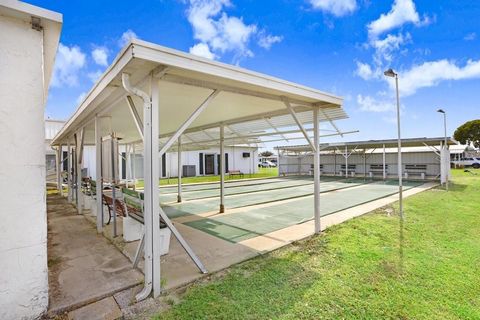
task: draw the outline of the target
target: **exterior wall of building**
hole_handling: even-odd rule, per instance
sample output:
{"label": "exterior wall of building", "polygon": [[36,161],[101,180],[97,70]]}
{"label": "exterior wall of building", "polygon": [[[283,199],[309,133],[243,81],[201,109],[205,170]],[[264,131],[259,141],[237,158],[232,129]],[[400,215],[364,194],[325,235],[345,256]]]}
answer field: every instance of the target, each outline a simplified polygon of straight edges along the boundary
{"label": "exterior wall of building", "polygon": [[[408,165],[426,165],[426,176],[432,178],[440,175],[440,161],[438,155],[432,152],[404,152],[402,156],[403,172],[407,171]],[[369,172],[373,172],[377,175],[382,173],[377,170],[372,169],[372,165],[383,165],[383,152],[366,153],[366,169],[364,165],[364,158],[363,154],[353,154],[348,157],[348,163],[349,173],[354,172],[358,176],[369,175]],[[293,155],[280,157],[280,165],[279,174],[312,174],[313,170],[313,155],[309,154],[297,156]],[[338,174],[345,170],[346,163],[345,158],[342,154],[337,153],[336,155],[332,154],[321,154],[320,158],[321,170],[323,174]],[[397,153],[388,152],[385,156],[386,170],[387,176],[392,177],[397,176],[398,169],[397,162]]]}
{"label": "exterior wall of building", "polygon": [[[228,154],[228,170],[238,170],[245,174],[252,174],[258,172],[258,148],[236,147],[225,147],[225,153]],[[205,175],[205,169],[203,174],[200,171],[200,154],[206,155],[214,154],[215,170],[215,174],[218,174],[218,170],[217,157],[220,155],[219,148],[211,148],[207,150],[189,151],[184,151],[182,154],[182,165],[190,165],[195,166],[195,171],[197,176],[202,175]],[[168,152],[166,158],[166,168],[165,177],[174,177],[178,176],[177,163],[177,152]],[[243,157],[243,153],[248,153],[250,157]],[[203,162],[205,167],[205,159]]]}
{"label": "exterior wall of building", "polygon": [[46,210],[45,167],[44,108],[43,33],[32,29],[30,23],[0,15],[0,94],[2,98],[0,124],[0,144],[2,148],[2,156],[0,160],[0,221],[0,319],[13,319],[34,318],[46,311],[48,304],[47,235]]}
{"label": "exterior wall of building", "polygon": [[[236,147],[225,147],[225,151],[228,156],[228,170],[240,170],[243,174],[258,173],[258,148]],[[213,154],[215,161],[215,174],[218,173],[217,163],[216,159],[219,154],[219,148],[210,148],[212,149],[193,151],[182,151],[182,165],[194,165],[196,176],[205,175],[205,173],[200,173],[199,162],[200,154],[206,155]],[[85,146],[83,154],[83,167],[87,176],[94,178],[96,170],[95,161],[95,146]],[[164,177],[178,177],[177,164],[177,152],[168,152],[165,157],[165,172]],[[135,177],[138,179],[143,179],[143,155],[138,153],[135,158],[131,156],[132,167],[135,162]],[[125,146],[121,145],[119,148],[119,177],[122,178],[122,153],[125,152]],[[131,179],[131,173],[133,173],[133,166],[130,173],[129,167],[125,168],[126,178]],[[243,153],[249,153],[251,157],[243,157]],[[163,165],[160,163],[160,171]]]}

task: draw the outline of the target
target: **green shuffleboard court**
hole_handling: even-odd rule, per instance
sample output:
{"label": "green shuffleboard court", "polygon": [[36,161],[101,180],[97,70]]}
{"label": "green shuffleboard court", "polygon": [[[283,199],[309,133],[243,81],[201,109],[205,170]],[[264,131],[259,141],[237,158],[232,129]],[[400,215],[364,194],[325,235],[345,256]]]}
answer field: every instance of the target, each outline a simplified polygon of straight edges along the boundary
{"label": "green shuffleboard court", "polygon": [[[313,183],[303,183],[299,185],[294,184],[287,187],[283,185],[284,182],[279,182],[274,185],[279,185],[284,187],[275,188],[269,185],[258,185],[251,189],[248,194],[228,195],[225,198],[225,208],[230,209],[267,203],[289,199],[308,196],[313,194]],[[162,205],[163,210],[171,218],[175,218],[187,215],[192,215],[218,210],[219,206],[219,197],[187,202],[178,204],[166,205]],[[321,191],[326,192],[356,186],[366,182],[360,181],[347,183],[337,181],[321,182]],[[292,180],[290,183],[298,182],[298,180]]]}
{"label": "green shuffleboard court", "polygon": [[[238,242],[278,230],[313,219],[313,197],[303,197],[286,203],[278,204],[257,208],[254,207],[250,208],[246,207],[242,211],[211,218],[206,218],[184,223],[187,225],[233,243]],[[377,182],[365,184],[357,188],[346,188],[326,194],[321,194],[321,215],[325,216],[346,209],[395,194],[398,190],[397,182],[393,180],[385,182]],[[408,181],[404,183],[404,190],[421,185],[423,182],[412,182]],[[332,182],[324,182],[320,188],[325,192],[324,185]],[[352,185],[343,183],[348,186]]]}

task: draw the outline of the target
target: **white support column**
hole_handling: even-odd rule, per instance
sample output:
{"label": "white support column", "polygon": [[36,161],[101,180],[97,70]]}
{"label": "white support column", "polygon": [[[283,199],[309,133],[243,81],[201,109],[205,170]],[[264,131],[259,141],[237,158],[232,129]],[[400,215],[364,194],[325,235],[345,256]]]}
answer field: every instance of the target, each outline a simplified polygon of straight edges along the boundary
{"label": "white support column", "polygon": [[96,170],[95,174],[96,190],[96,222],[97,232],[101,233],[103,229],[103,206],[102,201],[103,189],[102,166],[102,161],[101,163],[102,155],[102,139],[100,119],[97,115],[95,118],[95,136],[96,158]]}
{"label": "white support column", "polygon": [[57,189],[59,193],[59,195],[63,196],[62,179],[61,174],[61,170],[62,160],[61,162],[62,147],[60,144],[55,151],[56,153],[56,173]]}
{"label": "white support column", "polygon": [[220,206],[219,210],[220,214],[225,212],[224,201],[225,189],[224,191],[225,177],[225,160],[224,139],[224,126],[223,123],[220,127],[220,164],[219,168],[220,174]]}
{"label": "white support column", "polygon": [[134,142],[132,148],[133,153],[132,164],[132,174],[133,186],[133,190],[136,191],[136,145]]}
{"label": "white support column", "polygon": [[313,109],[314,131],[314,141],[315,149],[313,150],[314,154],[314,203],[315,233],[321,233],[320,210],[320,158],[319,135],[319,126],[318,109]]}
{"label": "white support column", "polygon": [[336,150],[334,150],[334,176],[336,176],[336,165],[337,167],[336,158]]}
{"label": "white support column", "polygon": [[345,178],[348,178],[348,156],[349,158],[348,149],[346,145],[345,147],[345,156],[344,154],[345,160]]}
{"label": "white support column", "polygon": [[68,188],[67,192],[68,196],[67,195],[68,201],[68,202],[72,202],[73,189],[72,184],[72,176],[71,178],[72,170],[72,161],[71,159],[72,155],[72,151],[71,146],[69,141],[67,144],[67,184]]}
{"label": "white support column", "polygon": [[363,171],[364,175],[364,179],[366,179],[366,151],[364,148],[363,153],[363,161],[364,173]]}
{"label": "white support column", "polygon": [[153,256],[152,261],[153,267],[152,271],[153,297],[156,298],[161,294],[161,289],[160,249],[162,245],[160,235],[160,220],[159,181],[160,181],[159,170],[160,161],[159,154],[159,106],[160,102],[159,81],[152,77],[151,82],[151,122],[149,147],[150,151],[150,178],[149,180],[151,209],[152,249]]}
{"label": "white support column", "polygon": [[180,135],[178,139],[177,158],[177,168],[178,174],[177,172],[178,179],[176,180],[178,180],[177,202],[182,202],[182,160],[181,141],[181,137]]}
{"label": "white support column", "polygon": [[83,199],[83,195],[81,190],[82,180],[82,162],[84,135],[84,128],[82,128],[77,136],[77,141],[78,139],[77,146],[78,150],[76,150],[77,170],[77,194],[77,210],[79,214],[82,214],[84,205]]}
{"label": "white support column", "polygon": [[387,177],[386,170],[386,157],[385,144],[383,144],[383,178],[385,181]]}

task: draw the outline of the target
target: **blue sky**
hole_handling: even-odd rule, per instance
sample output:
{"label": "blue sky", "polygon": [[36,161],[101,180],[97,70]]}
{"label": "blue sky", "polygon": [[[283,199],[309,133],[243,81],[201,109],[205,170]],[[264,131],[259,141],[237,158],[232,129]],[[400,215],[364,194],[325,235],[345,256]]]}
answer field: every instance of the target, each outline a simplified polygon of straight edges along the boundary
{"label": "blue sky", "polygon": [[344,106],[351,119],[337,122],[342,130],[360,130],[358,134],[350,135],[345,140],[396,138],[396,132],[393,83],[383,76],[383,71],[391,67],[399,73],[402,111],[402,129],[404,137],[443,136],[443,120],[436,110],[440,107],[448,111],[448,133],[453,134],[454,129],[466,121],[480,117],[480,30],[478,20],[480,9],[480,1],[372,0],[283,0],[272,1],[228,0],[84,1],[30,1],[30,3],[63,13],[64,21],[59,51],[45,116],[66,120],[74,111],[79,101],[115,57],[128,37],[135,37],[187,52],[193,53],[275,76],[339,95],[345,98]]}

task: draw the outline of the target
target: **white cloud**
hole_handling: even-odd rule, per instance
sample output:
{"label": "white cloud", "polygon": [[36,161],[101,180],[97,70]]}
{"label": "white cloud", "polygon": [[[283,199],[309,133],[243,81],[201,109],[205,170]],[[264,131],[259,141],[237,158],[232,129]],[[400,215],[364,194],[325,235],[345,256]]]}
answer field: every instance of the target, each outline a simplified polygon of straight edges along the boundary
{"label": "white cloud", "polygon": [[395,105],[391,102],[379,101],[376,99],[370,96],[363,96],[361,94],[357,95],[357,103],[359,106],[361,111],[374,112],[389,112],[395,110]]}
{"label": "white cloud", "polygon": [[128,30],[124,32],[118,41],[118,45],[121,47],[123,47],[127,44],[133,39],[137,39],[138,37],[135,32],[130,29],[128,29]]}
{"label": "white cloud", "polygon": [[283,39],[283,37],[281,36],[276,36],[268,34],[263,30],[259,33],[258,45],[263,48],[269,50],[273,44],[281,42]]}
{"label": "white cloud", "polygon": [[[435,61],[425,62],[422,64],[413,66],[410,70],[399,71],[399,88],[403,96],[414,94],[420,88],[436,86],[442,81],[453,80],[459,80],[480,78],[480,60],[475,61],[470,60],[463,66],[458,66],[452,61],[444,59]],[[394,83],[389,81],[390,88],[394,88]]]}
{"label": "white cloud", "polygon": [[[206,49],[215,56],[229,52],[234,53],[234,59],[237,63],[243,57],[249,57],[253,56],[253,52],[247,47],[253,35],[257,34],[258,30],[256,24],[246,24],[241,17],[230,16],[223,10],[233,4],[228,0],[189,0],[189,7],[187,11],[188,20],[192,26],[194,34],[194,38],[200,42],[191,48],[197,50],[203,50],[203,53],[207,53]],[[270,46],[274,43],[280,41],[276,38],[271,38]],[[202,46],[197,46],[202,43]]]}
{"label": "white cloud", "polygon": [[202,43],[198,43],[189,49],[189,52],[192,54],[209,59],[214,60],[216,57],[217,56],[213,53],[211,51],[208,45],[209,44]]}
{"label": "white cloud", "polygon": [[91,55],[96,64],[103,66],[107,66],[108,64],[108,49],[105,47],[97,47],[92,50]]}
{"label": "white cloud", "polygon": [[405,34],[406,35],[400,34],[396,35],[388,34],[384,39],[378,40],[380,39],[372,40],[371,43],[372,47],[375,48],[375,54],[374,58],[379,65],[383,61],[392,62],[393,52],[394,52],[400,49],[400,46],[410,41],[411,41],[411,37],[409,33]]}
{"label": "white cloud", "polygon": [[338,17],[346,15],[351,13],[355,11],[357,7],[356,0],[308,0],[314,9],[321,10],[332,14]]}
{"label": "white cloud", "polygon": [[374,72],[369,64],[360,62],[357,62],[357,69],[355,72],[355,74],[365,80],[369,80],[375,77],[375,76]]}
{"label": "white cloud", "polygon": [[476,34],[477,33],[473,32],[468,34],[464,37],[464,40],[468,41],[472,41],[476,39]]}
{"label": "white cloud", "polygon": [[103,73],[101,70],[97,70],[93,72],[89,72],[87,75],[90,80],[94,83],[97,82],[97,81]]}
{"label": "white cloud", "polygon": [[70,47],[63,45],[61,42],[59,45],[54,68],[52,80],[51,84],[55,87],[61,87],[65,85],[71,87],[78,85],[78,74],[81,69],[85,66],[86,56],[81,50],[78,46],[74,46]]}
{"label": "white cloud", "polygon": [[427,17],[425,17],[421,20],[414,3],[413,0],[395,0],[390,11],[386,14],[382,14],[378,19],[368,24],[368,28],[369,36],[374,38],[385,32],[401,26],[406,23],[412,23],[418,25],[424,25],[429,23],[430,19]]}

